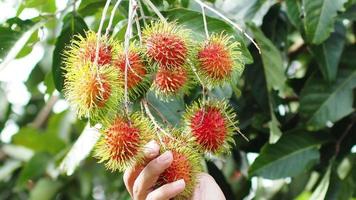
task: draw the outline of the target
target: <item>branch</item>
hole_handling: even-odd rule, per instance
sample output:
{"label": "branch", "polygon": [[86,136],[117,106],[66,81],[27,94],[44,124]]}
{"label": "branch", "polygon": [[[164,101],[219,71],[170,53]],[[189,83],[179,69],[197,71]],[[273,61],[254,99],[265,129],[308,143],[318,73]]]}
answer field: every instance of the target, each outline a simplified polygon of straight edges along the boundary
{"label": "branch", "polygon": [[50,114],[52,109],[55,104],[59,99],[59,96],[57,95],[52,95],[50,99],[49,99],[45,105],[41,110],[39,113],[30,125],[31,126],[36,129],[37,129],[41,128],[47,119]]}
{"label": "branch", "polygon": [[106,36],[108,36],[109,32],[111,28],[114,17],[117,9],[122,0],[117,0],[116,5],[115,3],[114,7],[111,12],[109,23],[106,30],[105,35]]}
{"label": "branch", "polygon": [[242,28],[227,17],[225,15],[213,8],[204,3],[200,0],[193,0],[196,2],[201,6],[205,8],[206,8],[220,17],[224,20],[229,23],[245,35],[254,45],[258,50],[261,55],[261,51],[260,48],[256,42],[252,39],[252,37],[247,34]]}
{"label": "branch", "polygon": [[165,18],[154,4],[149,0],[143,0],[144,3],[149,6],[160,19],[161,21],[166,22],[168,21],[165,19]]}

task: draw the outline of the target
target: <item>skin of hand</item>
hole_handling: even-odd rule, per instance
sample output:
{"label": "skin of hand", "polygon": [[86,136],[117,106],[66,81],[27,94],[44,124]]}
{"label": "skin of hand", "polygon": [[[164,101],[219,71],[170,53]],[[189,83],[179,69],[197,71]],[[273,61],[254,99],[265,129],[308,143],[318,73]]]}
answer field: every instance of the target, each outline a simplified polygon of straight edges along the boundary
{"label": "skin of hand", "polygon": [[[145,161],[143,165],[126,170],[123,177],[125,185],[133,200],[168,200],[175,197],[184,190],[185,186],[184,180],[179,180],[162,186],[156,189],[153,188],[160,174],[169,167],[173,160],[173,154],[169,151],[165,152],[159,156],[159,145],[154,141],[150,141],[145,147],[144,153]],[[198,176],[198,183],[194,190],[193,196],[191,200],[225,200],[224,195],[214,179],[209,175],[205,173],[200,173]]]}

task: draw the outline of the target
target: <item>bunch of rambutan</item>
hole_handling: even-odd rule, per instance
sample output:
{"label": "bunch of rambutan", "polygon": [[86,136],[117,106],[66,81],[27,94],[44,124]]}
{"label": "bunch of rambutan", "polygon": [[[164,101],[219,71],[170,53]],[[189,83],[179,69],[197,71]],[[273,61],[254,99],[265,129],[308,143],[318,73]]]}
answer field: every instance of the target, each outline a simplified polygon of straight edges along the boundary
{"label": "bunch of rambutan", "polygon": [[217,100],[204,96],[198,101],[188,105],[182,120],[181,126],[174,129],[160,125],[148,111],[138,110],[133,107],[124,108],[125,101],[124,97],[126,88],[130,101],[140,102],[147,101],[145,95],[152,90],[161,101],[169,101],[175,97],[181,97],[189,94],[192,88],[201,85],[205,88],[211,89],[236,80],[244,68],[240,58],[239,43],[234,41],[233,37],[223,33],[213,34],[205,41],[197,42],[192,39],[192,31],[174,22],[169,23],[157,21],[146,27],[142,31],[142,43],[132,41],[127,50],[122,43],[106,36],[100,36],[89,30],[85,36],[79,36],[75,37],[64,53],[65,63],[63,67],[65,74],[64,94],[66,98],[75,109],[79,118],[88,118],[91,124],[102,123],[102,135],[95,148],[95,157],[105,164],[108,169],[121,171],[139,164],[143,161],[143,148],[148,141],[155,140],[159,142],[162,152],[168,150],[172,151],[174,159],[172,164],[160,177],[157,183],[157,187],[183,178],[186,183],[186,190],[175,199],[185,199],[190,196],[196,184],[197,173],[202,171],[202,155],[228,153],[234,141],[233,136],[238,130],[236,116],[226,100]]}

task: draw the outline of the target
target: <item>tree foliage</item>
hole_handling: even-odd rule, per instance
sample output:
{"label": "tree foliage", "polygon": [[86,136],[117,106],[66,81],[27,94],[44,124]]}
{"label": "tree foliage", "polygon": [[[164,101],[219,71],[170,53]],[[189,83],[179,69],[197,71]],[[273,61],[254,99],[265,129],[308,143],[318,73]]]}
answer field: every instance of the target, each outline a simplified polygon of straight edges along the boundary
{"label": "tree foliage", "polygon": [[[205,2],[223,13],[249,33],[261,48],[261,54],[241,32],[212,12],[206,10],[206,18],[209,32],[225,32],[232,35],[241,43],[242,59],[245,64],[245,71],[235,85],[229,85],[209,91],[208,95],[228,100],[238,114],[241,131],[249,139],[248,143],[237,133],[234,138],[237,144],[232,154],[206,161],[206,170],[216,179],[228,199],[242,199],[249,196],[258,199],[356,199],[356,118],[355,107],[356,69],[356,0],[244,0],[238,1],[206,0]],[[63,49],[75,34],[82,34],[89,29],[98,31],[101,14],[105,4],[105,0],[68,1],[64,9],[58,7],[58,1],[28,0],[16,5],[17,13],[0,22],[0,75],[13,61],[30,56],[35,46],[40,46],[45,53],[33,68],[24,84],[31,96],[26,105],[16,105],[9,94],[9,81],[0,79],[0,134],[0,199],[130,199],[122,181],[122,174],[109,172],[90,155],[95,138],[82,120],[74,120],[72,109],[60,111],[52,108],[64,103],[61,91],[63,84],[63,73],[61,67]],[[201,8],[194,0],[151,0],[169,21],[175,21],[193,30],[196,40],[206,37]],[[189,104],[202,96],[203,90],[198,86],[191,94],[167,103],[160,101],[150,92],[147,98],[151,105],[161,112],[153,112],[159,121],[161,114],[173,125],[179,125],[184,107],[184,103]],[[110,35],[123,42],[126,30],[129,4],[127,0],[121,3],[116,13]],[[143,27],[144,20],[157,19],[156,14],[141,0],[142,10],[139,20]],[[19,127],[9,141],[4,140],[11,126]],[[34,9],[38,15],[25,19],[23,13]],[[137,37],[138,30],[134,25],[133,36]],[[272,187],[267,183],[266,178],[273,181]],[[104,22],[104,28],[109,22],[109,15]],[[113,2],[109,7],[109,14],[114,6]]]}

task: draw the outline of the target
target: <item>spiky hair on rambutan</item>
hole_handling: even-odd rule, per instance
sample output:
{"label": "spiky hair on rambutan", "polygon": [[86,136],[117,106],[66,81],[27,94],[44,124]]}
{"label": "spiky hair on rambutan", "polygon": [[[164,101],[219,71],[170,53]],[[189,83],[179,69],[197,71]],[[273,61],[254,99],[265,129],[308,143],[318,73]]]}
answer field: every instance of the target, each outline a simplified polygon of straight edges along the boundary
{"label": "spiky hair on rambutan", "polygon": [[[97,34],[93,31],[88,31],[83,35],[75,35],[72,40],[70,45],[67,47],[63,53],[65,67],[68,71],[70,68],[74,68],[74,70],[79,67],[84,63],[93,63],[95,62],[97,42]],[[115,46],[117,45],[115,41],[106,37],[101,35],[99,43],[97,64],[100,66],[106,65],[110,65],[112,63],[112,59],[114,54]]]}
{"label": "spiky hair on rambutan", "polygon": [[235,144],[233,137],[235,131],[239,131],[237,126],[236,115],[233,111],[231,107],[229,107],[227,102],[220,100],[221,101],[208,99],[209,100],[202,100],[195,102],[188,108],[183,116],[186,132],[195,138],[196,143],[202,152],[209,153],[217,154],[224,153],[228,153],[232,145]]}
{"label": "spiky hair on rambutan", "polygon": [[94,156],[99,159],[99,163],[105,163],[105,166],[112,171],[118,170],[123,171],[129,167],[133,167],[134,165],[138,165],[142,162],[144,157],[143,153],[144,149],[144,145],[153,138],[154,132],[150,121],[145,117],[138,113],[134,113],[130,115],[128,119],[121,115],[117,115],[115,119],[109,124],[104,124],[104,128],[102,132],[102,135],[95,147],[94,152]]}
{"label": "spiky hair on rambutan", "polygon": [[229,36],[223,33],[218,34],[213,34],[196,49],[196,55],[197,69],[205,84],[210,87],[220,86],[227,82],[236,82],[236,80],[241,74],[244,68],[244,65],[241,59],[240,43],[234,40],[234,36]]}
{"label": "spiky hair on rambutan", "polygon": [[159,68],[155,74],[151,90],[155,92],[156,96],[160,99],[164,101],[169,101],[175,97],[184,95],[189,93],[189,91],[193,86],[195,84],[194,79],[192,73],[190,69],[184,66],[180,67],[169,69]]}
{"label": "spiky hair on rambutan", "polygon": [[122,83],[119,79],[119,71],[116,69],[110,66],[99,67],[90,63],[86,63],[74,70],[72,69],[65,73],[64,92],[65,97],[76,110],[78,118],[89,118],[90,122],[95,123],[108,120],[112,117],[122,101],[124,92],[122,88]]}
{"label": "spiky hair on rambutan", "polygon": [[192,49],[192,43],[190,39],[190,31],[182,26],[174,22],[166,22],[156,21],[151,24],[143,29],[142,34],[143,43],[146,49],[146,55],[148,59],[152,61],[160,67],[167,69],[168,68],[172,68],[179,67],[185,64],[187,60],[191,55]]}
{"label": "spiky hair on rambutan", "polygon": [[177,129],[172,130],[168,130],[172,136],[168,137],[166,136],[162,139],[164,144],[161,147],[161,153],[164,153],[166,151],[171,151],[173,155],[173,160],[170,166],[160,175],[155,187],[159,187],[165,184],[173,182],[182,179],[184,180],[186,185],[184,191],[174,198],[174,200],[183,200],[187,199],[191,197],[194,189],[197,184],[197,179],[198,173],[202,171],[202,160],[201,156],[194,148],[194,144],[192,140],[189,135],[184,135],[184,133]]}
{"label": "spiky hair on rambutan", "polygon": [[[142,95],[148,89],[150,85],[150,81],[148,76],[149,70],[146,64],[143,53],[142,54],[142,49],[137,46],[136,42],[132,42],[128,50],[128,57],[129,63],[128,61],[127,78],[127,85],[130,98],[133,100]],[[124,83],[124,77],[126,65],[127,63],[126,59],[125,50],[123,44],[119,44],[121,45],[116,45],[116,49],[117,55],[114,56],[113,61],[113,65],[118,68],[121,72],[122,76],[120,77]]]}

